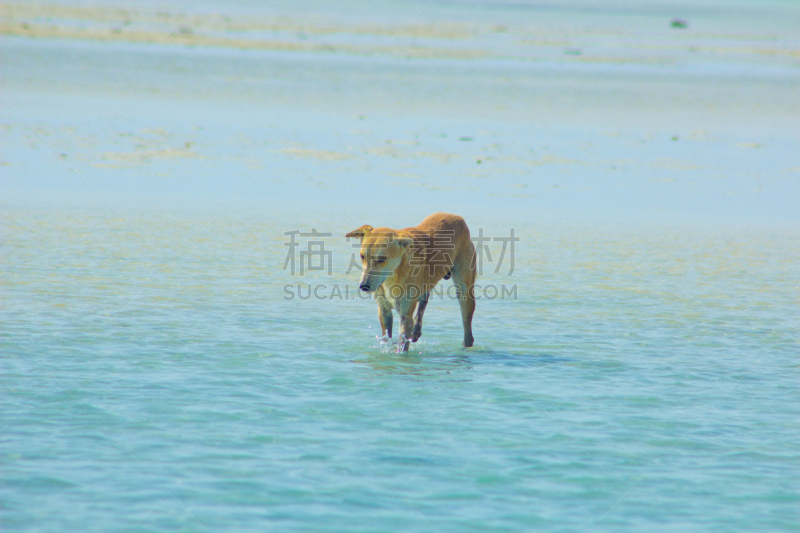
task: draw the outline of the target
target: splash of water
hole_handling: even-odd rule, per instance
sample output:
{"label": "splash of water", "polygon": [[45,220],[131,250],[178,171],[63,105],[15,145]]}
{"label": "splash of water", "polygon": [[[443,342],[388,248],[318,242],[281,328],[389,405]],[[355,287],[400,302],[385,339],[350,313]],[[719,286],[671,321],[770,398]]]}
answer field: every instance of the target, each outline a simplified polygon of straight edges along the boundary
{"label": "splash of water", "polygon": [[396,353],[402,353],[408,351],[409,341],[405,336],[406,335],[401,334],[398,338],[397,348]]}

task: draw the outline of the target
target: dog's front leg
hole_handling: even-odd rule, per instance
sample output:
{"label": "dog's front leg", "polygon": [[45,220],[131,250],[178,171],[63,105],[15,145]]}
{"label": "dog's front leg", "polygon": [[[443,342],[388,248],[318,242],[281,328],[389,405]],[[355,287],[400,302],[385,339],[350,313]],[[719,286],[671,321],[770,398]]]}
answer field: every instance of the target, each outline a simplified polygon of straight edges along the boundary
{"label": "dog's front leg", "polygon": [[382,336],[386,336],[387,338],[391,339],[392,335],[393,321],[393,317],[391,307],[387,308],[379,307],[379,318],[382,330]]}
{"label": "dog's front leg", "polygon": [[421,296],[418,302],[416,316],[414,323],[412,334],[412,342],[417,342],[421,335],[421,331],[423,316],[427,305],[430,292],[427,292]]}
{"label": "dog's front leg", "polygon": [[376,300],[379,310],[379,318],[382,330],[382,336],[387,336],[390,340],[392,336],[393,319],[391,303],[385,298],[382,288],[379,288],[376,294]]}
{"label": "dog's front leg", "polygon": [[408,340],[412,337],[413,318],[410,314],[401,317],[401,333],[398,342],[398,352],[408,352],[410,341]]}
{"label": "dog's front leg", "polygon": [[400,336],[398,342],[398,353],[403,352],[407,352],[409,348],[410,340],[413,334],[413,327],[414,323],[413,316],[414,310],[416,306],[416,302],[403,301],[398,304],[397,309],[400,315],[401,324],[400,331]]}

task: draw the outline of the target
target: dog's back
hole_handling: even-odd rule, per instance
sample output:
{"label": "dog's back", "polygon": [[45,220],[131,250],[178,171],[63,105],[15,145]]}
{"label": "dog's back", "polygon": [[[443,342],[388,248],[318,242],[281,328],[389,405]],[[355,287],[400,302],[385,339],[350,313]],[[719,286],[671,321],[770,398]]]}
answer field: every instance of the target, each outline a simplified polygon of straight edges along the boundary
{"label": "dog's back", "polygon": [[474,262],[474,247],[471,242],[470,233],[465,221],[461,216],[440,212],[428,216],[417,226],[403,229],[402,232],[410,234],[414,241],[414,248],[412,258],[412,265],[421,268],[423,272],[418,270],[415,277],[424,278],[419,280],[426,285],[432,286],[442,279],[450,279],[454,267],[469,268],[470,263]]}

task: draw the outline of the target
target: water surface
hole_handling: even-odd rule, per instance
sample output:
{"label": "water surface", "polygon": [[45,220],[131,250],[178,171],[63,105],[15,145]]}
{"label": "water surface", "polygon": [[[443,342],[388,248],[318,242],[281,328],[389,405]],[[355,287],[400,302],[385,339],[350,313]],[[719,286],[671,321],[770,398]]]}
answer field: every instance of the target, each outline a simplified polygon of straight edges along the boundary
{"label": "water surface", "polygon": [[[800,522],[798,362],[800,323],[797,126],[800,117],[797,7],[787,2],[532,5],[509,3],[308,3],[302,14],[288,4],[60,3],[2,6],[0,136],[0,524],[7,531],[637,531],[794,531]],[[474,320],[475,348],[463,350],[458,304],[447,297],[430,302],[421,340],[402,356],[381,345],[375,303],[358,297],[346,232],[364,224],[408,227],[438,209],[460,213],[477,236],[518,237],[513,260],[500,261],[501,241],[490,241],[480,283],[510,292],[482,292]],[[312,239],[323,242],[332,269],[290,272],[286,232],[314,230],[326,235],[298,240],[305,251]],[[669,27],[674,16],[690,22],[684,31]]]}

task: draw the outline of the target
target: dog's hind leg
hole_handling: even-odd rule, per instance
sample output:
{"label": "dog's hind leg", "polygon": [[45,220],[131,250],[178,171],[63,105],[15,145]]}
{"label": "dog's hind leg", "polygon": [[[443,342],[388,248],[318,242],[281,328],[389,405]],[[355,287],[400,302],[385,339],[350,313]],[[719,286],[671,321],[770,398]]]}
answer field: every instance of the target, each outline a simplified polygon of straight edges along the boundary
{"label": "dog's hind leg", "polygon": [[453,280],[456,286],[458,298],[461,310],[464,333],[463,346],[468,347],[473,346],[474,342],[471,325],[475,308],[474,287],[477,274],[475,260],[475,255],[474,246],[470,243],[472,253],[472,257],[468,258],[464,258],[458,266],[452,270]]}
{"label": "dog's hind leg", "polygon": [[421,331],[423,316],[427,305],[430,292],[426,292],[419,300],[414,324],[411,338],[412,342],[417,342],[421,335]]}

